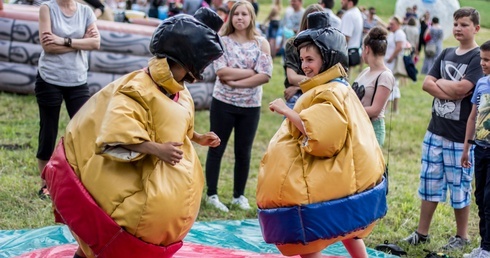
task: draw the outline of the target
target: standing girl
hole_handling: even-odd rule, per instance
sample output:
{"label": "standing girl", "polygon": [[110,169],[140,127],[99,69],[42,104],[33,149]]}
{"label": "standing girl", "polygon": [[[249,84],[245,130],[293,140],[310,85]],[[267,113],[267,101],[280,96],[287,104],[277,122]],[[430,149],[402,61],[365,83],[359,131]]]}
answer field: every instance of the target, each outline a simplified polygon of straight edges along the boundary
{"label": "standing girl", "polygon": [[209,148],[206,161],[207,203],[224,212],[228,212],[228,208],[218,199],[217,188],[220,170],[220,164],[233,128],[235,137],[234,148],[235,157],[234,174],[234,185],[233,198],[231,204],[243,209],[250,209],[248,201],[244,194],[249,172],[252,145],[259,122],[262,93],[262,85],[268,82],[272,73],[272,61],[269,44],[265,38],[261,36],[256,29],[255,22],[256,17],[252,5],[246,1],[238,1],[232,6],[227,24],[223,34],[222,41],[224,45],[224,55],[214,62],[214,66],[217,76],[210,111],[210,123],[211,131],[215,132],[222,141],[220,146]]}
{"label": "standing girl", "polygon": [[276,38],[277,38],[280,25],[281,16],[282,4],[281,0],[273,0],[273,6],[272,4],[271,10],[264,23],[265,24],[269,23],[268,29],[267,32],[267,38],[269,42],[271,50],[271,56],[275,58],[277,51]]}
{"label": "standing girl", "polygon": [[385,139],[385,126],[384,117],[385,107],[391,92],[395,84],[395,79],[390,69],[385,65],[384,61],[387,45],[387,30],[378,25],[370,30],[364,39],[363,44],[362,58],[368,66],[359,74],[354,83],[359,87],[365,89],[365,93],[361,101],[373,125],[377,140],[381,147]]}
{"label": "standing girl", "polygon": [[[68,113],[71,119],[90,96],[87,83],[88,60],[85,50],[95,50],[100,48],[100,36],[95,23],[96,19],[93,11],[88,6],[78,3],[74,0],[52,0],[47,2],[43,2],[39,10],[39,36],[41,45],[43,49],[38,62],[38,72],[35,85],[35,94],[39,108],[40,120],[39,142],[37,154],[38,166],[41,173],[52,154],[57,140],[59,116],[62,101],[65,100]],[[39,191],[39,195],[42,199],[48,194],[45,184]]]}

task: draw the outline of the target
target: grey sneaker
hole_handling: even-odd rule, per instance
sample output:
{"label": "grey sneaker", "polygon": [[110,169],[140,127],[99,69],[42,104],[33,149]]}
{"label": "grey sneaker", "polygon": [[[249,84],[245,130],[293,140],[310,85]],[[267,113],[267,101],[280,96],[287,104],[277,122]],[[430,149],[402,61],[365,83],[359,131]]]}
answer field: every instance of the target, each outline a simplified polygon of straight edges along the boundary
{"label": "grey sneaker", "polygon": [[430,242],[430,238],[429,235],[425,236],[424,236],[420,234],[416,231],[415,230],[412,234],[402,240],[406,242],[407,242],[411,245],[417,245],[421,243],[428,243]]}
{"label": "grey sneaker", "polygon": [[480,247],[474,249],[470,252],[472,253],[467,254],[463,254],[463,258],[474,258],[478,257],[478,256],[482,250]]}
{"label": "grey sneaker", "polygon": [[453,236],[449,238],[448,244],[442,247],[445,251],[459,250],[463,249],[466,245],[470,244],[470,240],[468,239],[464,239],[459,236]]}
{"label": "grey sneaker", "polygon": [[220,201],[218,197],[218,195],[211,195],[213,196],[208,196],[207,201],[206,201],[208,205],[210,205],[219,210],[223,212],[229,212],[229,209],[222,203]]}
{"label": "grey sneaker", "polygon": [[233,205],[237,205],[240,209],[245,210],[250,210],[251,208],[249,204],[248,200],[245,196],[241,195],[237,198],[233,198],[231,204]]}

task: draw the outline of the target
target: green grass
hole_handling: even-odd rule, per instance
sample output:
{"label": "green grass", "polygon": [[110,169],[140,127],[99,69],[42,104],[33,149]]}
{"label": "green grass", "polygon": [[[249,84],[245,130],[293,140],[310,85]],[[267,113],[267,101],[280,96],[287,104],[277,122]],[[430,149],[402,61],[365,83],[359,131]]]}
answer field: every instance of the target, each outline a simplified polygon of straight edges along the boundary
{"label": "green grass", "polygon": [[[35,97],[31,95],[19,95],[7,93],[0,93],[0,229],[37,228],[53,224],[50,202],[37,199],[37,191],[41,185],[35,157],[37,145],[38,123],[38,113]],[[417,227],[420,202],[416,194],[419,180],[421,142],[430,118],[432,98],[420,88],[424,77],[420,75],[417,83],[410,83],[401,89],[400,113],[392,116],[388,114],[387,123],[389,134],[384,151],[389,158],[391,186],[390,193],[388,197],[389,209],[387,216],[379,222],[372,234],[365,241],[370,248],[386,240],[393,242],[406,236]],[[262,115],[253,148],[250,176],[245,193],[251,204],[255,206],[255,193],[259,163],[270,139],[282,121],[282,117],[269,111],[266,104],[275,98],[282,97],[284,74],[279,58],[275,58],[273,78],[264,88]],[[449,236],[455,233],[454,213],[448,204],[441,204],[435,213],[431,228],[432,242],[427,245],[412,247],[401,245],[409,253],[409,257],[425,257],[424,248],[435,250],[445,244]],[[223,159],[219,188],[221,199],[227,204],[231,202],[233,175],[233,135]],[[230,219],[256,218],[256,210],[246,212],[233,209],[226,215],[208,207],[203,203],[197,220],[204,221]],[[389,17],[393,10],[395,1],[361,1],[364,6],[376,6],[382,17]],[[473,203],[469,227],[472,243],[471,247],[478,245],[478,217]],[[209,111],[199,111],[196,115],[196,131],[203,132],[209,130]],[[462,5],[479,6],[481,14],[490,9],[480,1],[462,1]],[[490,31],[483,28],[476,38],[479,44],[490,38]],[[197,151],[204,166],[207,149],[196,145]],[[61,116],[60,136],[69,118],[64,109]],[[261,16],[267,13],[269,1],[261,1]],[[443,43],[446,47],[457,45],[451,37]],[[462,253],[451,253],[455,257],[460,257]],[[351,81],[357,74],[354,70]]]}

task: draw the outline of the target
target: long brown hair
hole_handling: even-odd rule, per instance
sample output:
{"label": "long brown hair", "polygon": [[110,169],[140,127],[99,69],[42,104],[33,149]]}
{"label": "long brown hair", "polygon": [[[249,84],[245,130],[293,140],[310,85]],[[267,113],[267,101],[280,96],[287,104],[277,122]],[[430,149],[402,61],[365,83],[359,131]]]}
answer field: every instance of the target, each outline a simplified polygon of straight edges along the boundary
{"label": "long brown hair", "polygon": [[247,31],[246,35],[249,40],[254,40],[256,36],[260,35],[256,28],[256,17],[254,9],[251,3],[245,0],[238,0],[232,7],[229,13],[228,19],[226,23],[226,26],[223,31],[222,36],[228,36],[233,33],[235,32],[235,28],[233,26],[232,22],[234,14],[236,10],[239,6],[244,5],[247,9],[251,18],[250,23],[246,30]]}

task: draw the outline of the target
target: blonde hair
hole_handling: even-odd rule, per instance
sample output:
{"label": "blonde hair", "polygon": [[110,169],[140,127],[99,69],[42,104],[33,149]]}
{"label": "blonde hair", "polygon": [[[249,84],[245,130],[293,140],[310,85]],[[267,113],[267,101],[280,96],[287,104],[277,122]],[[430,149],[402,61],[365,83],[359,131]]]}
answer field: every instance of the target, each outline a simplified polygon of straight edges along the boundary
{"label": "blonde hair", "polygon": [[233,17],[235,12],[238,7],[244,5],[249,13],[251,17],[250,23],[246,30],[246,34],[248,39],[250,40],[254,40],[256,36],[260,35],[256,28],[256,17],[254,9],[251,3],[245,0],[238,0],[232,7],[229,13],[228,19],[226,23],[226,26],[223,31],[222,36],[228,36],[233,33],[235,32],[235,28],[234,28],[232,23]]}

